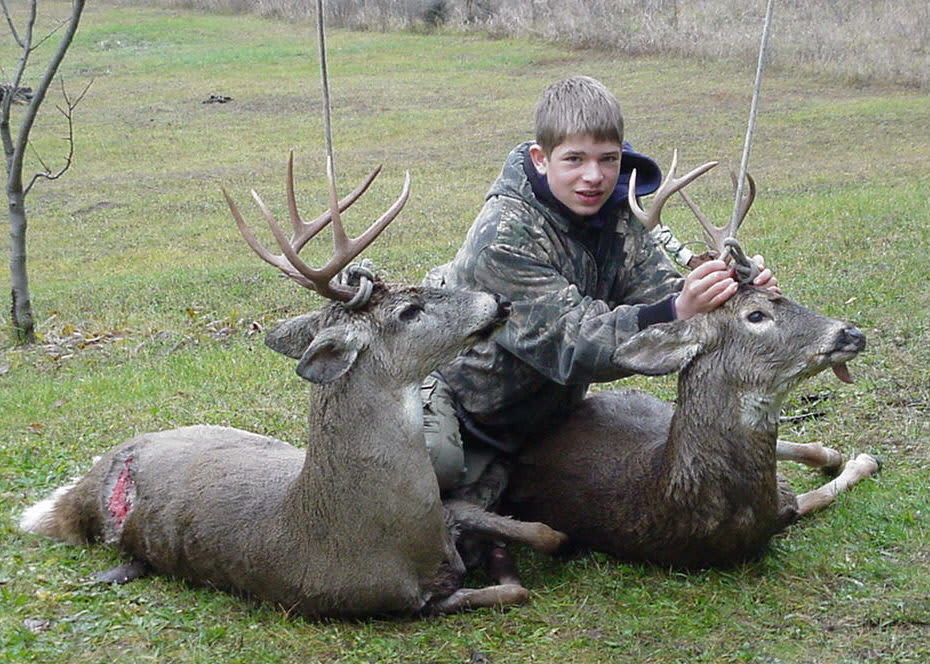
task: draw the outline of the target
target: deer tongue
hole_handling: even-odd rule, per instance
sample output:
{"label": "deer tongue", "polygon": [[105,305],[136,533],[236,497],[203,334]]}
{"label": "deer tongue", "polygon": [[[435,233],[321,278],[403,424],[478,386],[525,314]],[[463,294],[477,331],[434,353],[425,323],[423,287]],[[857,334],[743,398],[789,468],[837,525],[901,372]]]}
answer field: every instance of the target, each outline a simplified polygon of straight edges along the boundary
{"label": "deer tongue", "polygon": [[840,363],[832,366],[833,371],[837,378],[843,382],[848,383],[853,383],[854,381],[847,367],[846,363]]}

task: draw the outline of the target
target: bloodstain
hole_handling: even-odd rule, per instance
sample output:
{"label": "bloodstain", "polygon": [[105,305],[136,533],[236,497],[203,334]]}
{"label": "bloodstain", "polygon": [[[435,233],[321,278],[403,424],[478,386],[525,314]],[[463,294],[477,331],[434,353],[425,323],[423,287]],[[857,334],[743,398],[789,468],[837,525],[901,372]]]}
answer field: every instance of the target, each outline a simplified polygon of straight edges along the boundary
{"label": "bloodstain", "polygon": [[134,458],[130,456],[124,460],[124,468],[120,473],[115,483],[110,497],[108,503],[108,511],[115,521],[115,524],[118,529],[122,528],[126,519],[132,508],[132,491],[134,483],[132,477],[130,465]]}

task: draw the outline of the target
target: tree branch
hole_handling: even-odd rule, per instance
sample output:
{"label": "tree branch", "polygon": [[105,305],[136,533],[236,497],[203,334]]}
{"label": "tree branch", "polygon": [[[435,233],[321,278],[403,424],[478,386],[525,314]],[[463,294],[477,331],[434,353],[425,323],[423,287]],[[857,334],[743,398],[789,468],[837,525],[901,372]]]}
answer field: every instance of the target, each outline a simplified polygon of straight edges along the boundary
{"label": "tree branch", "polygon": [[43,43],[47,41],[59,31],[62,27],[68,23],[67,19],[61,21],[58,25],[41,38],[39,41],[32,45],[31,50],[37,50]]}
{"label": "tree branch", "polygon": [[24,189],[24,196],[27,195],[38,179],[57,180],[71,167],[74,150],[73,111],[84,98],[93,82],[93,79],[89,82],[78,96],[72,101],[67,92],[63,79],[59,77],[63,97],[67,108],[56,106],[57,110],[65,117],[68,125],[68,135],[66,140],[68,144],[68,153],[65,158],[64,164],[57,172],[53,173],[36,152],[37,157],[44,170],[33,175],[30,181]]}
{"label": "tree branch", "polygon": [[[13,157],[9,161],[8,172],[12,178],[16,175],[21,176],[24,156],[29,134],[37,116],[39,109],[77,30],[86,0],[72,0],[72,12],[66,29],[59,43],[56,51],[49,62],[45,72],[37,85],[32,98],[24,114],[18,135],[14,143]],[[34,22],[36,0],[32,0],[31,19]],[[29,55],[25,47],[21,61],[24,64]],[[30,24],[27,46],[31,41],[32,25]],[[23,73],[18,72],[18,77],[13,85],[17,85]],[[8,103],[6,97],[2,103]]]}
{"label": "tree branch", "polygon": [[[13,140],[9,126],[13,95],[4,95],[0,103],[0,135],[3,143],[8,180],[14,179],[14,162],[17,150],[17,143]],[[20,38],[16,33],[16,40],[22,51],[15,71],[9,83],[11,91],[17,89],[22,79],[31,50],[31,44],[37,9],[37,0],[31,0],[26,25],[25,38]],[[10,15],[4,2],[3,7],[7,18],[15,33]],[[15,176],[18,182],[21,174],[21,160],[18,168],[20,175]]]}
{"label": "tree branch", "polygon": [[20,48],[23,48],[23,43],[19,36],[18,32],[10,14],[5,0],[0,0],[0,6],[2,6],[3,13],[11,32],[13,39]]}

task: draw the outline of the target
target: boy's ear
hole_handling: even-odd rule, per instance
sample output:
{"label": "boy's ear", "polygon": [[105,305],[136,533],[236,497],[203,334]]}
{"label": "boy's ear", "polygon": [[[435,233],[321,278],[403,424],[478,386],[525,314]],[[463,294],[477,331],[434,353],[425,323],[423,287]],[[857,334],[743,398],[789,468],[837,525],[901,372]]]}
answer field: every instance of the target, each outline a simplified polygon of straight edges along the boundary
{"label": "boy's ear", "polygon": [[695,326],[683,321],[675,321],[650,326],[639,332],[616,348],[611,358],[612,364],[627,371],[644,375],[664,375],[683,369],[703,347]]}
{"label": "boy's ear", "polygon": [[530,156],[535,168],[540,175],[546,175],[548,168],[548,159],[542,147],[535,143],[529,149]]}

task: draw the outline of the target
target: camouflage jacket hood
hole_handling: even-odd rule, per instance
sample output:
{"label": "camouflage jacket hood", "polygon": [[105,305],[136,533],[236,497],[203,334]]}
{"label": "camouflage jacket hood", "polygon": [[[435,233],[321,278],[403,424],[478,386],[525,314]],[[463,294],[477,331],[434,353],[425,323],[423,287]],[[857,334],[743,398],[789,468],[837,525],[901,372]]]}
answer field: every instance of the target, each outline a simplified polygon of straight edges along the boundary
{"label": "camouflage jacket hood", "polygon": [[580,401],[590,383],[614,380],[626,375],[609,361],[616,346],[640,330],[651,311],[672,309],[668,300],[681,289],[682,278],[648,232],[630,214],[626,204],[617,207],[614,219],[603,228],[591,229],[537,198],[524,168],[530,142],[513,149],[454,260],[431,271],[425,280],[432,285],[482,290],[501,295],[513,304],[509,323],[491,340],[482,342],[440,369],[440,373],[455,393],[466,429],[509,451],[517,449],[525,438]]}

